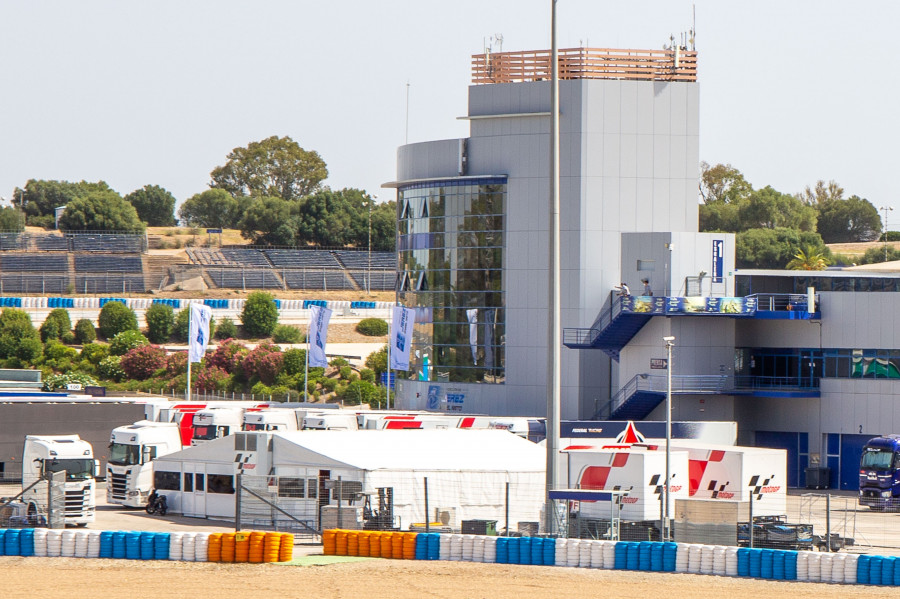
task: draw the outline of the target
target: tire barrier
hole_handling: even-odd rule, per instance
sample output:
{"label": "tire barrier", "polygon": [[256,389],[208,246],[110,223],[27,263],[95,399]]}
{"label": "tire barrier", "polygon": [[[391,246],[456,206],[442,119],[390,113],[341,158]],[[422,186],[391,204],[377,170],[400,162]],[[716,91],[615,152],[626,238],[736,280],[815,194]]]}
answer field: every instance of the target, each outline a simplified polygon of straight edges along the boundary
{"label": "tire barrier", "polygon": [[[150,560],[268,563],[293,561],[294,536],[288,533],[256,531],[233,533],[154,532],[27,529],[0,529],[0,556],[99,558]],[[411,547],[415,548],[417,540],[414,533],[407,533]],[[417,559],[414,554],[408,559]]]}
{"label": "tire barrier", "polygon": [[637,542],[531,537],[503,537],[476,535],[402,532],[331,530],[323,531],[323,554],[402,559],[463,561],[492,563],[689,573],[778,580],[889,586],[900,586],[900,558],[851,554],[735,547],[666,542]]}
{"label": "tire barrier", "polygon": [[181,308],[181,299],[173,299],[157,298],[152,300],[152,304],[157,304],[166,305],[171,307],[176,310]]}

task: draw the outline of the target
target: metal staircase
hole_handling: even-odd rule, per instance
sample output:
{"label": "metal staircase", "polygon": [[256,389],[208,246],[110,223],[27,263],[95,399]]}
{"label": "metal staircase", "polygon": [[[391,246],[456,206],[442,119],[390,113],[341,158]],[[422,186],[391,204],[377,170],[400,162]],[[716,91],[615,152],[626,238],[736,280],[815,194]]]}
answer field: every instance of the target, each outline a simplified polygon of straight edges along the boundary
{"label": "metal staircase", "polygon": [[654,302],[662,304],[666,298],[624,296],[611,296],[605,303],[591,327],[587,328],[568,328],[563,330],[563,345],[573,349],[582,349],[593,348],[602,350],[613,359],[618,360],[620,351],[652,317],[651,310],[639,311],[644,306],[648,306]]}
{"label": "metal staircase", "polygon": [[[607,404],[599,408],[592,419],[597,420],[643,420],[665,399],[667,391],[667,377],[663,375],[651,375],[643,373],[635,376],[624,385],[611,399]],[[724,375],[690,375],[688,376],[672,376],[672,394],[720,394],[725,388],[728,377]]]}

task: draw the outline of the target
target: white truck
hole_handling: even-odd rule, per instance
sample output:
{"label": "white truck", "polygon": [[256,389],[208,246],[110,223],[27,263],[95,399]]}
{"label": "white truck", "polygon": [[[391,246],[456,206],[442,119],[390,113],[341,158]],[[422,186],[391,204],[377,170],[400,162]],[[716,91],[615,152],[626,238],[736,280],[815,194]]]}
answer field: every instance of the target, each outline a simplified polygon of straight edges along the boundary
{"label": "white truck", "polygon": [[107,466],[107,502],[132,507],[145,507],[153,485],[153,460],[157,458],[183,449],[179,425],[174,423],[143,420],[130,425],[115,428],[111,433]]}
{"label": "white truck", "polygon": [[242,430],[259,432],[272,431],[296,431],[302,429],[303,420],[310,410],[300,409],[263,408],[256,410],[247,410],[243,416]]}
{"label": "white truck", "polygon": [[327,412],[308,414],[303,418],[303,430],[358,430],[359,426],[356,414],[351,412],[347,413],[332,413],[333,411]]}
{"label": "white truck", "polygon": [[191,446],[197,446],[216,439],[224,437],[241,430],[245,408],[241,407],[212,407],[197,411],[193,416],[193,437],[191,441]]}
{"label": "white truck", "polygon": [[45,504],[47,500],[46,489],[43,485],[31,486],[37,481],[52,473],[65,472],[64,493],[64,521],[66,525],[84,526],[94,521],[96,503],[95,496],[96,478],[99,474],[99,461],[94,459],[91,445],[76,435],[26,435],[25,440],[22,465],[23,469],[22,479],[23,497],[23,501],[34,501],[40,504]]}

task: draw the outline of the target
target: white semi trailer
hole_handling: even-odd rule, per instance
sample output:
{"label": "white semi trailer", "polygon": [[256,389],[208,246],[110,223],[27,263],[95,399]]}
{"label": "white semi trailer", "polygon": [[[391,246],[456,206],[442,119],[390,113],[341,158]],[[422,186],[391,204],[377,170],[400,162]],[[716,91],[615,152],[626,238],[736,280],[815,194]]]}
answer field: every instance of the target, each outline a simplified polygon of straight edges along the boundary
{"label": "white semi trailer", "polygon": [[32,485],[40,479],[48,478],[53,473],[64,472],[64,520],[66,525],[84,526],[94,521],[96,502],[95,498],[96,478],[99,474],[99,461],[94,460],[92,446],[77,435],[26,435],[22,463],[23,473],[22,478],[23,500],[43,504],[47,502],[46,487]]}

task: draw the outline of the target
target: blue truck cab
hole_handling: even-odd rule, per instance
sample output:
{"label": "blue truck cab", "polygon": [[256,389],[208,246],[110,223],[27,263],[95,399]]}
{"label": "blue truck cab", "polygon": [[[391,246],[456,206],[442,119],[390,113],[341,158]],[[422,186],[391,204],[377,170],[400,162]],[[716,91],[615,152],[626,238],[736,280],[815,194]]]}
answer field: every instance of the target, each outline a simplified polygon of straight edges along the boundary
{"label": "blue truck cab", "polygon": [[863,449],[860,462],[859,479],[859,505],[868,505],[870,509],[879,511],[894,508],[900,508],[900,435],[895,434],[870,439]]}

